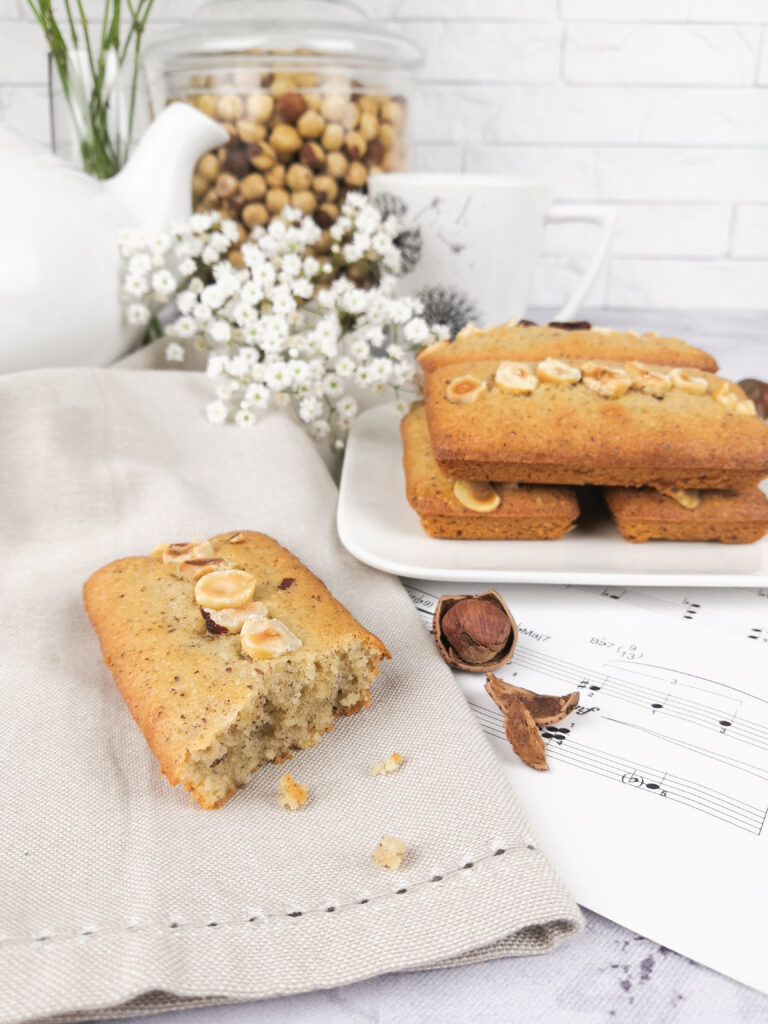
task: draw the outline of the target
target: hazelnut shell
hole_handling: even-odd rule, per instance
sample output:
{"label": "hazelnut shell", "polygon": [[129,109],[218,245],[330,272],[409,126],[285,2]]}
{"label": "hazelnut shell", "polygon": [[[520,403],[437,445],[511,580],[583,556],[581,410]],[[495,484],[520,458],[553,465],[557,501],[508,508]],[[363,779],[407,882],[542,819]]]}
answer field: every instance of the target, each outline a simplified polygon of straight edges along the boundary
{"label": "hazelnut shell", "polygon": [[[433,632],[437,646],[446,663],[453,667],[472,672],[485,672],[502,666],[511,660],[518,637],[517,624],[501,596],[495,590],[480,594],[444,595],[440,600],[434,615]],[[475,623],[479,622],[482,630],[483,620],[483,601],[494,607],[491,643],[488,636],[477,636],[481,644],[457,641],[455,625],[449,630],[451,638],[447,636],[444,628],[445,616],[462,601],[472,602],[467,607],[471,617],[471,623],[476,630]],[[499,636],[498,628],[499,610],[509,623],[509,632],[505,639]],[[483,657],[482,661],[472,660]]]}

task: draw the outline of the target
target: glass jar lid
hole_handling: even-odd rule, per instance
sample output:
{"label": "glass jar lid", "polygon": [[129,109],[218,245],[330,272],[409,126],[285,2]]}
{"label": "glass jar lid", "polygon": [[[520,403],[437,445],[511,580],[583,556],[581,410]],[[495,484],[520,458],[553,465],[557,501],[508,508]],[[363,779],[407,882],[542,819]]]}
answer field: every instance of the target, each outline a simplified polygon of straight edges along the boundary
{"label": "glass jar lid", "polygon": [[149,63],[161,65],[166,72],[192,68],[233,56],[290,57],[292,65],[330,63],[348,66],[365,65],[392,68],[416,68],[423,60],[421,49],[405,37],[383,30],[373,23],[361,9],[346,0],[207,0],[194,15],[194,27],[177,30],[145,49]]}

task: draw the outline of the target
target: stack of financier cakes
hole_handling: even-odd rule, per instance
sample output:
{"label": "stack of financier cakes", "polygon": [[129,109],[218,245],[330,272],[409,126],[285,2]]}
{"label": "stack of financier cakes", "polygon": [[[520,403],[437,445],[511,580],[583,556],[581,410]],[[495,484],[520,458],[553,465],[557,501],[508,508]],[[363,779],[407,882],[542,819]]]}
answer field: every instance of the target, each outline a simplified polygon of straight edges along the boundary
{"label": "stack of financier cakes", "polygon": [[592,327],[586,323],[539,326],[524,321],[483,329],[469,325],[451,342],[438,342],[419,356],[424,373],[424,403],[413,407],[402,423],[407,496],[428,535],[455,538],[555,539],[573,529],[579,513],[575,486],[600,485],[620,533],[628,540],[669,539],[751,543],[768,532],[768,500],[757,486],[768,473],[768,424],[757,417],[754,405],[737,385],[715,374],[718,366],[710,355],[678,339]]}

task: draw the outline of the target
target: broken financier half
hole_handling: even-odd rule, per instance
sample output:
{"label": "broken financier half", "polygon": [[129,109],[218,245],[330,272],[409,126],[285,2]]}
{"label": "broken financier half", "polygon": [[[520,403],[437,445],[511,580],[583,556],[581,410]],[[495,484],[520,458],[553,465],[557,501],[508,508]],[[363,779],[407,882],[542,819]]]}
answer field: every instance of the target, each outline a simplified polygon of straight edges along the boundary
{"label": "broken financier half", "polygon": [[562,720],[576,708],[579,702],[579,694],[575,692],[559,697],[540,694],[505,682],[489,672],[486,679],[485,689],[504,715],[505,734],[517,756],[527,765],[539,771],[547,771],[546,746],[539,730],[540,726],[553,725]]}
{"label": "broken financier half", "polygon": [[83,587],[86,609],[98,635],[103,656],[130,711],[172,786],[181,783],[203,808],[218,808],[247,782],[252,772],[264,763],[288,760],[292,750],[313,746],[339,715],[350,715],[369,705],[371,683],[388,653],[382,642],[362,627],[297,558],[265,534],[242,531],[188,544],[161,545],[151,555],[121,559],[96,571]]}

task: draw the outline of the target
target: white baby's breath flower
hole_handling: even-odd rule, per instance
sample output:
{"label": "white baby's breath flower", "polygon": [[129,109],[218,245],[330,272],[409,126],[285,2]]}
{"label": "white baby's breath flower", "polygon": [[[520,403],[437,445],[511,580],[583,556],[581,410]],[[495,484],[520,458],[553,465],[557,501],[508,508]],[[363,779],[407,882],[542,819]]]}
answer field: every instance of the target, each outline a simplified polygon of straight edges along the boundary
{"label": "white baby's breath flower", "polygon": [[405,351],[403,347],[397,343],[393,343],[386,347],[386,352],[389,357],[394,360],[399,361],[403,359],[405,355]]}
{"label": "white baby's breath flower", "polygon": [[320,271],[320,262],[313,256],[305,256],[302,267],[304,276],[307,278],[314,278]]}
{"label": "white baby's breath flower", "polygon": [[196,273],[197,265],[194,259],[187,257],[182,260],[179,264],[179,272],[182,277],[188,277]]}
{"label": "white baby's breath flower", "polygon": [[225,343],[230,340],[232,332],[230,325],[224,320],[216,318],[208,328],[208,334],[211,340],[216,343]]}
{"label": "white baby's breath flower", "polygon": [[200,277],[194,276],[188,283],[188,288],[194,295],[199,296],[203,289],[204,283]]}
{"label": "white baby's breath flower", "polygon": [[234,220],[226,219],[221,222],[220,227],[221,233],[232,243],[237,243],[240,239],[240,230],[238,225]]}
{"label": "white baby's breath flower", "polygon": [[217,231],[212,233],[207,244],[214,250],[221,255],[227,252],[231,245],[230,239],[221,231]]}
{"label": "white baby's breath flower", "polygon": [[280,241],[284,239],[287,231],[287,225],[282,219],[274,219],[271,222],[267,230],[267,234],[272,241]]}
{"label": "white baby's breath flower", "polygon": [[370,356],[370,347],[366,341],[362,339],[357,339],[350,344],[349,349],[350,355],[359,363],[366,361]]}
{"label": "white baby's breath flower", "polygon": [[271,296],[272,310],[275,315],[282,316],[286,316],[292,313],[296,310],[296,303],[289,290],[283,287],[274,288]]}
{"label": "white baby's breath flower", "polygon": [[362,259],[365,253],[365,248],[355,240],[345,244],[342,248],[342,255],[345,261],[350,264],[355,263]]}
{"label": "white baby's breath flower", "polygon": [[333,398],[333,397],[341,394],[343,390],[343,382],[339,374],[329,373],[322,378],[321,386],[323,394]]}
{"label": "white baby's breath flower", "polygon": [[225,290],[220,287],[216,284],[205,286],[200,296],[200,301],[212,309],[218,309],[225,301],[227,296]]}
{"label": "white baby's breath flower", "polygon": [[334,406],[335,411],[339,416],[354,417],[358,410],[358,405],[355,399],[351,396],[345,395],[336,402]]}
{"label": "white baby's breath flower", "polygon": [[183,316],[175,321],[173,325],[176,336],[185,339],[189,339],[195,336],[198,331],[198,325],[192,317],[188,316]]}
{"label": "white baby's breath flower", "polygon": [[210,266],[218,262],[220,258],[220,254],[216,249],[216,248],[208,244],[203,249],[200,257],[206,265]]}
{"label": "white baby's breath flower", "polygon": [[257,420],[257,416],[250,409],[244,408],[240,408],[235,414],[234,420],[236,425],[242,427],[246,427],[253,426]]}
{"label": "white baby's breath flower", "polygon": [[149,290],[149,285],[145,276],[129,274],[124,280],[123,289],[127,295],[138,298],[144,296]]}
{"label": "white baby's breath flower", "polygon": [[243,340],[246,345],[254,346],[259,344],[261,333],[259,324],[255,321],[247,323],[243,327]]}
{"label": "white baby's breath flower", "polygon": [[244,395],[244,401],[248,402],[253,408],[260,410],[266,409],[270,403],[270,393],[268,388],[264,385],[260,383],[251,383],[246,387]]}
{"label": "white baby's breath flower", "polygon": [[356,366],[355,361],[348,356],[343,356],[335,362],[335,370],[339,377],[345,379],[349,378],[354,374]]}
{"label": "white baby's breath flower", "polygon": [[176,289],[176,281],[173,275],[166,269],[158,271],[152,275],[151,281],[154,292],[161,297],[167,297],[173,294]]}
{"label": "white baby's breath flower", "polygon": [[345,293],[341,299],[341,305],[345,312],[355,315],[361,314],[365,312],[370,300],[366,291],[362,289],[354,288]]}
{"label": "white baby's breath flower", "polygon": [[152,266],[152,262],[150,258],[146,253],[142,252],[131,257],[128,263],[128,273],[134,275],[144,275],[148,274]]}
{"label": "white baby's breath flower", "polygon": [[213,214],[209,212],[193,214],[189,221],[191,230],[196,233],[205,233],[212,227],[216,220]]}
{"label": "white baby's breath flower", "polygon": [[374,358],[369,364],[370,377],[372,381],[387,383],[390,378],[393,366],[392,362],[388,358]]}
{"label": "white baby's breath flower", "polygon": [[290,394],[283,392],[276,392],[271,396],[271,400],[274,405],[279,408],[285,408],[290,404],[291,400]]}
{"label": "white baby's breath flower", "polygon": [[177,309],[184,315],[190,314],[198,300],[198,297],[192,291],[186,290],[177,294],[175,300]]}
{"label": "white baby's breath flower", "polygon": [[315,286],[308,278],[298,277],[292,281],[291,290],[294,296],[303,299],[311,299],[313,295]]}
{"label": "white baby's breath flower", "polygon": [[328,421],[324,419],[316,419],[308,425],[308,431],[313,438],[317,440],[321,440],[327,437],[330,433],[330,425]]}
{"label": "white baby's breath flower", "polygon": [[264,290],[261,283],[251,279],[244,283],[240,290],[240,297],[242,301],[254,306],[260,302],[264,296]]}
{"label": "white baby's breath flower", "polygon": [[151,313],[148,307],[142,303],[132,303],[127,307],[126,314],[126,319],[128,323],[137,326],[145,326],[149,321]]}
{"label": "white baby's breath flower", "polygon": [[364,193],[357,191],[352,191],[347,194],[342,208],[342,212],[353,213],[363,209],[369,201]]}
{"label": "white baby's breath flower", "polygon": [[403,328],[403,336],[411,345],[417,345],[426,342],[430,337],[430,330],[425,320],[420,317],[415,317],[405,324]]}
{"label": "white baby's breath flower", "polygon": [[324,406],[322,401],[314,396],[308,395],[299,402],[298,412],[300,417],[304,422],[308,423],[322,416],[324,410]]}
{"label": "white baby's breath flower", "polygon": [[229,411],[227,404],[223,401],[218,399],[209,403],[206,407],[206,415],[209,421],[216,425],[221,425],[227,421]]}
{"label": "white baby's breath flower", "polygon": [[264,382],[270,390],[277,392],[282,391],[291,385],[291,379],[288,366],[284,361],[277,361],[266,366],[264,374]]}
{"label": "white baby's breath flower", "polygon": [[149,251],[154,255],[163,255],[168,251],[171,245],[171,239],[170,235],[164,232],[158,232],[149,236],[147,243]]}
{"label": "white baby's breath flower", "polygon": [[176,342],[169,342],[165,349],[165,358],[170,362],[184,362],[185,354],[184,346]]}
{"label": "white baby's breath flower", "polygon": [[226,370],[226,357],[219,354],[212,354],[207,361],[206,369],[206,373],[210,378],[215,379],[223,375]]}
{"label": "white baby's breath flower", "polygon": [[309,380],[309,367],[306,361],[294,358],[287,364],[289,377],[294,385],[303,384]]}

